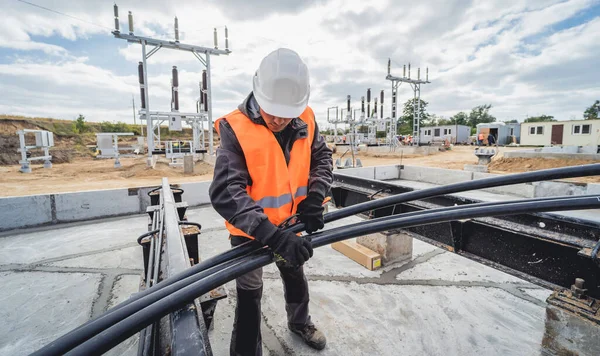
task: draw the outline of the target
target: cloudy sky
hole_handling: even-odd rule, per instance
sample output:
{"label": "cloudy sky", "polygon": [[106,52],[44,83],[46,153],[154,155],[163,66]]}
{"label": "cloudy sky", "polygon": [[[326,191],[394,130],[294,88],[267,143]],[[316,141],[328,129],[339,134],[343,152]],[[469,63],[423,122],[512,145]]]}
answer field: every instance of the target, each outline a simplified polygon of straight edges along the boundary
{"label": "cloudy sky", "polygon": [[[232,54],[213,58],[213,105],[215,116],[230,112],[251,91],[251,77],[263,57],[278,46],[294,49],[306,60],[311,73],[311,104],[323,126],[328,106],[343,105],[347,93],[358,100],[370,87],[376,94],[383,88],[386,92],[385,114],[389,114],[390,82],[385,80],[388,56],[392,59],[392,74],[401,75],[401,65],[410,62],[413,69],[429,67],[430,84],[422,86],[422,98],[430,103],[429,112],[446,117],[481,104],[492,103],[492,112],[499,120],[518,119],[544,114],[552,115],[561,120],[581,119],[584,109],[600,98],[600,0],[572,0],[432,1],[248,0],[156,0],[136,1],[118,1],[122,28],[126,28],[127,10],[134,13],[135,34],[173,40],[173,17],[178,16],[181,42],[212,47],[212,28],[218,28],[221,47],[224,39],[224,26],[228,27]],[[27,0],[54,12],[16,0],[0,0],[3,15],[0,25],[0,113],[72,119],[81,113],[90,121],[133,121],[132,94],[139,107],[139,87],[137,81],[137,64],[141,59],[141,46],[113,38],[110,32],[114,26],[112,0],[63,1],[59,0]],[[149,89],[151,110],[170,110],[170,68],[176,64],[180,70],[180,111],[194,111],[202,66],[191,53],[161,50],[149,60]],[[398,94],[401,103],[413,96],[409,86],[402,85]]]}

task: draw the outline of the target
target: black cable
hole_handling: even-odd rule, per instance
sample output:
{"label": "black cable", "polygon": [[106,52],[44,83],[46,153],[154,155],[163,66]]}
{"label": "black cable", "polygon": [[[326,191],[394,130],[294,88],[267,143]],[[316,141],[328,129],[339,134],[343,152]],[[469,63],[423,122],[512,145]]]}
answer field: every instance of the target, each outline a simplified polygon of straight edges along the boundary
{"label": "black cable", "polygon": [[[62,352],[66,352],[71,345],[76,345],[80,342],[85,341],[105,328],[117,322],[138,311],[142,308],[167,295],[171,292],[194,282],[207,275],[206,270],[216,271],[213,265],[211,268],[166,285],[162,286],[164,282],[157,284],[163,288],[157,290],[148,297],[147,293],[144,295],[138,294],[133,296],[127,304],[122,305],[110,310],[105,314],[99,318],[85,324],[85,331],[77,333],[77,337],[71,337],[67,334],[54,342],[62,345],[67,350],[59,349]],[[543,198],[537,199],[483,203],[448,207],[431,210],[411,212],[402,215],[403,218],[422,215],[425,212],[433,212],[438,213],[455,210],[462,207],[479,208],[490,206],[498,206],[515,203],[527,202],[533,204],[548,201],[555,201],[568,200],[573,199],[572,195],[567,197]],[[389,216],[371,220],[381,222],[396,219],[400,216]],[[326,230],[325,233],[332,230]]]}
{"label": "black cable", "polygon": [[[188,304],[198,296],[197,291],[208,288],[209,291],[223,284],[221,280],[232,280],[250,271],[268,264],[272,261],[272,254],[267,250],[260,250],[254,255],[234,265],[221,269],[221,271],[210,275],[185,287],[138,312],[105,330],[84,343],[73,349],[67,354],[78,355],[99,355],[106,352],[129,337],[121,339],[125,334],[132,335],[139,331],[145,326],[160,319],[157,315],[165,315],[180,309]],[[60,353],[48,352],[39,353],[37,352],[31,355],[60,355]],[[124,333],[115,335],[115,331],[119,332],[124,331]]]}
{"label": "black cable", "polygon": [[[360,236],[374,232],[424,225],[442,222],[493,216],[505,216],[526,213],[594,209],[600,208],[600,195],[584,195],[580,196],[559,197],[554,199],[528,201],[524,200],[509,202],[500,202],[471,204],[438,209],[433,209],[422,211],[418,214],[406,217],[399,215],[375,219],[361,223],[357,223],[339,228],[320,232],[310,235],[313,239],[313,247],[319,247],[349,238]],[[372,226],[376,226],[378,231],[371,231]]]}
{"label": "black cable", "polygon": [[[420,212],[409,217],[397,216],[370,220],[313,234],[313,247],[320,247],[338,241],[375,232],[469,218],[548,211],[573,210],[596,208],[600,207],[600,198],[594,195],[590,196],[569,197],[545,200],[472,204],[439,209],[433,209]],[[179,309],[197,297],[237,277],[254,269],[265,265],[272,261],[272,257],[266,248],[237,263],[232,263],[225,268],[221,265],[213,268],[217,271],[186,286],[150,305],[103,331],[73,350],[78,354],[98,354],[108,350],[166,314]],[[58,353],[38,353],[36,355],[54,355]]]}
{"label": "black cable", "polygon": [[141,235],[137,238],[137,242],[139,245],[143,245],[143,243],[141,241],[146,237],[150,236],[159,232],[159,230],[157,229],[145,233]]}
{"label": "black cable", "polygon": [[[100,316],[83,324],[77,328],[50,343],[35,353],[61,355],[113,324],[131,314],[127,311],[135,310],[139,310],[139,305],[147,304],[149,300],[157,300],[156,297],[161,298],[168,295],[171,292],[186,285],[187,278],[194,278],[206,276],[210,270],[213,272],[217,269],[237,261],[242,257],[255,250],[256,244],[251,241],[242,245],[238,246],[212,258],[203,261],[171,278],[164,280],[157,284],[155,284],[151,287],[133,295],[126,301],[116,306]],[[149,280],[145,282],[149,286]],[[153,259],[153,254],[149,257]],[[151,241],[154,243],[155,239]]]}
{"label": "black cable", "polygon": [[[325,223],[371,210],[402,203],[409,201],[418,200],[435,196],[494,187],[540,181],[559,179],[600,175],[600,164],[590,164],[578,166],[558,168],[529,172],[493,177],[452,184],[408,192],[358,204],[326,214],[324,217]],[[296,232],[303,231],[304,226],[296,226],[293,231]],[[379,181],[363,179],[375,183],[380,183]]]}
{"label": "black cable", "polygon": [[[504,185],[524,183],[540,180],[565,178],[596,175],[600,175],[600,164],[593,164],[580,166],[551,169],[482,179],[404,193],[355,205],[329,213],[324,216],[325,221],[328,222],[371,210],[408,201],[421,199],[443,194],[453,193],[475,189],[487,188]],[[260,243],[253,240],[202,262],[152,287],[134,295],[129,299],[110,310],[99,318],[89,321],[43,348],[59,343],[66,342],[72,337],[74,333],[105,316],[149,294],[153,293],[178,281],[217,265],[247,254],[261,247]],[[294,232],[301,232],[304,228],[304,224],[297,224],[289,229]]]}

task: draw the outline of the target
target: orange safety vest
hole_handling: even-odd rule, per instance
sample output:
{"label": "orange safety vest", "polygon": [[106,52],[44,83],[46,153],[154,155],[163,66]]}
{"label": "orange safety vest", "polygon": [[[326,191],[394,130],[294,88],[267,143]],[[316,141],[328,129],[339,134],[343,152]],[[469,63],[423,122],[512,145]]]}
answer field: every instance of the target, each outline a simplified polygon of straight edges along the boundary
{"label": "orange safety vest", "polygon": [[484,134],[482,133],[480,133],[478,137],[480,138],[478,139],[483,141],[484,139]]}
{"label": "orange safety vest", "polygon": [[[237,109],[223,117],[215,121],[214,127],[219,134],[219,121],[225,119],[232,128],[240,144],[252,182],[252,186],[246,186],[246,190],[249,195],[264,211],[268,218],[273,224],[278,225],[296,212],[298,204],[305,199],[308,191],[308,182],[310,170],[312,141],[313,141],[315,125],[314,113],[309,106],[299,117],[299,118],[308,125],[308,137],[296,139],[290,152],[289,164],[287,164],[282,150],[272,131],[266,126],[252,122],[249,118]],[[227,221],[225,221],[226,227],[232,235],[253,238]]]}

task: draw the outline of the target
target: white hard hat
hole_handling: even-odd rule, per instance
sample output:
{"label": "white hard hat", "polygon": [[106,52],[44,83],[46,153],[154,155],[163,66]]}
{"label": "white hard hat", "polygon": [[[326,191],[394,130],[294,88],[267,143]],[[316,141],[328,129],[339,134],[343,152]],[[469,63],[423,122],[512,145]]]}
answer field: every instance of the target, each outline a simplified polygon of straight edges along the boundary
{"label": "white hard hat", "polygon": [[281,48],[272,52],[263,59],[253,78],[253,93],[260,107],[267,113],[271,115],[283,118],[295,118],[301,115],[307,107],[310,93],[309,73],[306,65],[296,52],[285,48]]}

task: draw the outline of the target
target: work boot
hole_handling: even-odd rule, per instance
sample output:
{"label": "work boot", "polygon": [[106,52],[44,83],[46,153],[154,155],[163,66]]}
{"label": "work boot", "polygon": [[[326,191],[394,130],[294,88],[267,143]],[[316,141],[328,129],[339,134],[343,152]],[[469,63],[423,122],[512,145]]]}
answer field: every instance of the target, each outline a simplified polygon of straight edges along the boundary
{"label": "work boot", "polygon": [[302,327],[297,327],[291,324],[288,324],[290,331],[300,336],[307,345],[315,349],[320,350],[324,349],[326,345],[326,338],[324,334],[316,328],[314,324],[310,321]]}

